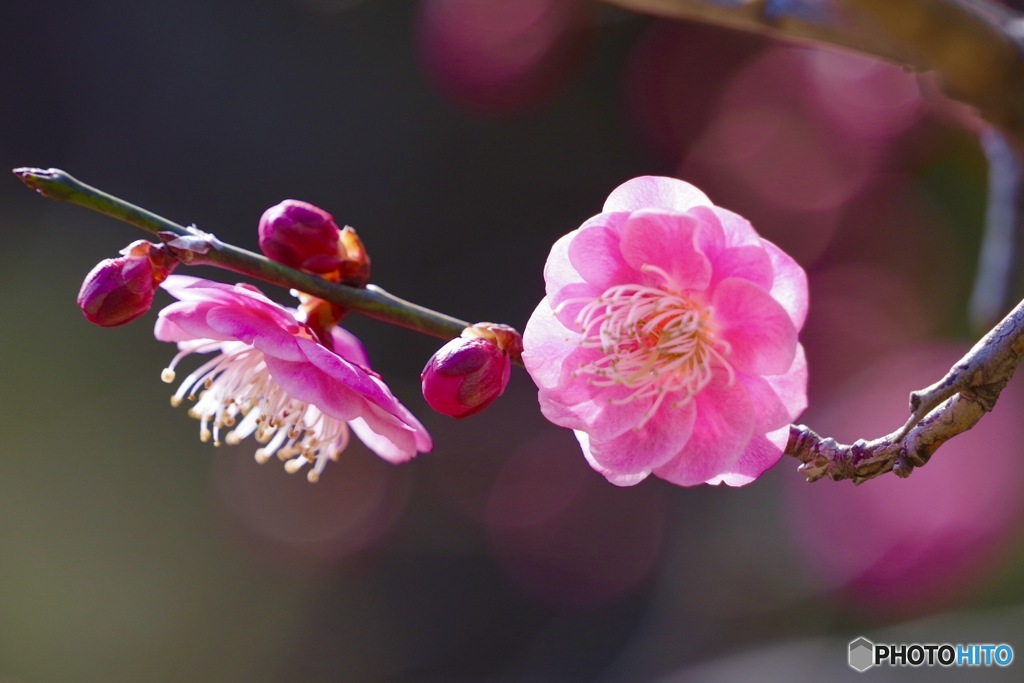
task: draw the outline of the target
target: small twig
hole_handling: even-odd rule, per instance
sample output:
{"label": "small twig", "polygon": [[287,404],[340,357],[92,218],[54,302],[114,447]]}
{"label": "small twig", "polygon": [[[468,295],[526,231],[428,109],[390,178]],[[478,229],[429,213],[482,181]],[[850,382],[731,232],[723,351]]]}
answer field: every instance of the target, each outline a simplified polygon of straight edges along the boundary
{"label": "small twig", "polygon": [[184,262],[190,265],[208,265],[247,275],[285,288],[298,290],[377,319],[443,339],[451,339],[459,336],[469,323],[406,301],[372,285],[364,289],[345,286],[281,265],[255,253],[222,242],[210,234],[185,227],[83,183],[60,169],[19,168],[14,170],[16,176],[42,196],[74,204],[109,216],[145,230],[169,245]]}
{"label": "small twig", "polygon": [[859,440],[851,445],[843,445],[830,438],[823,438],[805,426],[791,426],[786,452],[801,461],[800,471],[810,482],[826,477],[834,480],[848,479],[859,483],[890,471],[901,477],[909,476],[914,468],[926,464],[937,448],[950,438],[972,428],[986,412],[992,410],[1001,392],[1014,373],[1024,354],[1024,301],[1022,301],[936,383],[910,395],[911,416],[904,426],[889,435],[871,441]]}
{"label": "small twig", "polygon": [[1024,237],[1024,157],[995,129],[986,129],[979,137],[989,163],[988,193],[985,226],[978,267],[969,306],[969,315],[973,326],[982,329],[990,327],[1010,303],[1013,290],[1017,283]]}

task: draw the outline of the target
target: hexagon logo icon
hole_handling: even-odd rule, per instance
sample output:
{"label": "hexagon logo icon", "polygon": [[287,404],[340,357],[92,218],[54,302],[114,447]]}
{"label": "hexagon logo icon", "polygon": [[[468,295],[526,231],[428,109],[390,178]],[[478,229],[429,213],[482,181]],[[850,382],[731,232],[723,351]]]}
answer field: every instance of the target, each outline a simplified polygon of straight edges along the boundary
{"label": "hexagon logo icon", "polygon": [[859,637],[849,643],[849,647],[848,660],[849,666],[859,672],[863,672],[870,668],[874,665],[874,643],[863,637]]}

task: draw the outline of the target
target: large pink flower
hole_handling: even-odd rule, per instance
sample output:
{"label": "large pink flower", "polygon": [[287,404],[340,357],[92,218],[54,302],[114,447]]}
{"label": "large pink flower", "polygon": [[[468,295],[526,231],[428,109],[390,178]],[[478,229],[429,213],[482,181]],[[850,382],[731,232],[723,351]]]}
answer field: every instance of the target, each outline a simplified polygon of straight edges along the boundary
{"label": "large pink flower", "polygon": [[633,485],[652,473],[678,485],[748,483],[780,459],[787,437],[787,426],[806,406],[807,363],[797,336],[807,312],[807,276],[797,263],[773,244],[761,238],[744,218],[714,205],[696,188],[675,178],[643,177],[628,181],[612,192],[601,213],[555,243],[545,266],[546,294],[525,328],[523,361],[538,387],[541,410],[550,421],[574,430],[589,463],[616,485]]}
{"label": "large pink flower", "polygon": [[334,460],[347,445],[350,427],[368,447],[384,459],[397,463],[431,449],[433,443],[425,429],[371,370],[360,342],[341,327],[333,329],[333,351],[322,345],[292,311],[277,305],[248,284],[230,285],[184,276],[170,276],[161,286],[179,300],[161,311],[154,332],[159,340],[178,343],[179,351],[163,374],[164,381],[174,381],[176,364],[192,353],[216,354],[183,380],[171,403],[176,406],[186,397],[197,401],[188,413],[201,422],[201,439],[221,443],[234,444],[253,434],[264,445],[256,451],[256,459],[263,463],[276,454],[292,473],[311,463],[307,478],[316,482],[329,460]]}

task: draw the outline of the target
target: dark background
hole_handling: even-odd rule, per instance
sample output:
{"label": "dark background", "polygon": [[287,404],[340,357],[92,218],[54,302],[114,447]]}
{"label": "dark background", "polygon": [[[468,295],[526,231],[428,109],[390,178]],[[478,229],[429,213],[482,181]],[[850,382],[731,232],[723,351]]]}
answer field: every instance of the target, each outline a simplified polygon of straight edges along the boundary
{"label": "dark background", "polygon": [[[316,486],[253,462],[251,443],[220,450],[198,443],[196,423],[166,404],[172,390],[158,380],[173,351],[150,336],[154,314],[114,331],[90,326],[74,306],[78,286],[91,266],[143,234],[102,216],[34,197],[11,176],[0,188],[0,682],[86,681],[511,681],[837,680],[847,674],[845,644],[861,634],[879,642],[1009,642],[1023,653],[1020,388],[1012,384],[994,414],[907,481],[806,485],[787,460],[749,487],[680,489],[653,479],[629,490],[612,487],[586,465],[571,434],[542,420],[529,376],[517,370],[502,400],[464,423],[431,413],[419,395],[418,372],[440,341],[353,316],[345,324],[363,338],[375,367],[435,436],[435,452],[393,468],[355,442]],[[0,166],[53,166],[183,224],[193,224],[251,249],[262,210],[288,196],[316,203],[358,229],[373,258],[374,282],[394,293],[457,316],[522,326],[543,293],[542,267],[551,242],[595,213],[614,186],[638,174],[676,175],[702,186],[715,202],[743,213],[808,268],[813,310],[803,336],[811,363],[811,409],[801,420],[844,441],[883,434],[903,422],[907,392],[933,382],[971,343],[963,312],[975,266],[985,189],[984,159],[958,111],[899,71],[700,25],[663,22],[585,3],[529,1],[548,17],[515,30],[516,10],[495,18],[472,2],[281,0],[184,0],[173,3],[53,0],[0,7]],[[878,679],[959,673],[872,671]]]}

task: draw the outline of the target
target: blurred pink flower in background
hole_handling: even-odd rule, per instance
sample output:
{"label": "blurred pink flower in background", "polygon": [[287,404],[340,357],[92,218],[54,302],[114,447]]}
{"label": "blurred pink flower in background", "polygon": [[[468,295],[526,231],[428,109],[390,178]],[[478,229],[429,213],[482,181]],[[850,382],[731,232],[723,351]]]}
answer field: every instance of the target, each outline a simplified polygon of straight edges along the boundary
{"label": "blurred pink flower in background", "polygon": [[244,284],[230,285],[184,276],[170,276],[161,286],[180,300],[161,310],[154,334],[159,340],[178,343],[179,351],[161,377],[168,382],[175,381],[175,366],[185,357],[197,352],[217,354],[183,380],[171,403],[178,406],[184,398],[198,399],[188,413],[201,421],[201,438],[219,445],[225,428],[224,442],[233,446],[252,434],[263,446],[256,451],[256,459],[263,463],[276,454],[291,474],[311,463],[308,480],[316,482],[329,460],[335,460],[348,443],[350,427],[370,449],[389,462],[398,463],[431,449],[432,441],[424,428],[370,369],[362,346],[354,336],[337,326],[333,331],[334,352],[324,347],[292,312],[267,299],[257,289]]}
{"label": "blurred pink flower in background", "polygon": [[892,64],[826,49],[776,47],[766,50],[738,71],[716,102],[711,122],[700,138],[686,150],[680,173],[698,178],[712,188],[729,188],[729,194],[744,197],[743,211],[770,220],[770,236],[808,262],[825,248],[836,230],[837,217],[885,168],[895,142],[919,121],[925,110],[915,79]]}
{"label": "blurred pink flower in background", "polygon": [[429,74],[440,88],[458,102],[476,110],[501,111],[526,109],[543,100],[567,82],[579,60],[587,37],[586,24],[590,4],[589,0],[517,0],[513,2],[496,2],[492,0],[427,0],[420,3],[417,31],[422,59]]}
{"label": "blurred pink flower in background", "polygon": [[664,489],[626,490],[610,487],[570,455],[561,434],[550,432],[521,445],[506,459],[488,491],[484,514],[491,551],[504,572],[528,594],[551,604],[576,608],[604,604],[620,598],[651,577],[664,554],[669,512]]}
{"label": "blurred pink flower in background", "polygon": [[[806,265],[814,262],[835,235],[841,215],[880,174],[893,175],[893,157],[904,147],[907,134],[933,109],[921,96],[916,77],[889,63],[835,50],[762,44],[723,30],[659,22],[653,25],[634,50],[626,74],[625,100],[640,135],[671,163],[678,165],[676,175],[689,179],[745,216],[755,216],[759,231]],[[713,50],[715,60],[703,58]]]}
{"label": "blurred pink flower in background", "polygon": [[757,234],[744,218],[713,205],[699,189],[673,178],[643,177],[629,181],[612,192],[600,214],[554,244],[545,267],[546,296],[531,316],[524,334],[524,363],[538,387],[541,410],[551,422],[574,430],[589,463],[616,485],[633,485],[652,473],[679,485],[706,483],[747,484],[778,461],[787,438],[786,426],[806,407],[807,362],[796,337],[807,313],[807,278],[797,262]]}
{"label": "blurred pink flower in background", "polygon": [[236,532],[235,538],[255,556],[268,565],[296,573],[322,569],[375,547],[396,527],[408,506],[414,475],[409,469],[391,467],[379,459],[353,453],[356,457],[346,458],[344,476],[326,476],[313,488],[300,479],[281,478],[276,471],[253,466],[244,458],[213,458],[215,488],[227,526]]}
{"label": "blurred pink flower in background", "polygon": [[[1020,535],[1024,502],[1019,492],[1024,484],[1024,460],[1014,445],[1024,440],[1024,423],[1017,417],[1022,394],[1019,384],[1011,381],[995,407],[976,427],[944,444],[925,467],[916,469],[907,480],[886,475],[858,486],[821,482],[811,485],[793,478],[788,487],[793,534],[815,581],[859,607],[894,614],[945,608],[975,592],[993,572]],[[818,431],[847,443],[859,438],[871,438],[891,432],[906,417],[908,392],[929,385],[964,354],[966,347],[919,342],[872,365],[857,378],[834,389],[832,397],[816,401],[806,420]]]}

